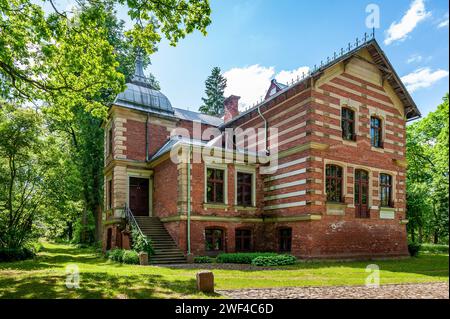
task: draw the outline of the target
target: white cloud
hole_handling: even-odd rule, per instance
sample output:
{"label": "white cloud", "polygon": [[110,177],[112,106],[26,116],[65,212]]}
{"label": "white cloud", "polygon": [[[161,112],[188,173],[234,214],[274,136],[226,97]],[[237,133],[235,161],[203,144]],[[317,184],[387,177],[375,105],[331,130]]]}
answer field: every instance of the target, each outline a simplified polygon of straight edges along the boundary
{"label": "white cloud", "polygon": [[437,28],[441,29],[440,28],[448,27],[449,25],[449,14],[447,13],[444,17],[439,23],[437,27]]}
{"label": "white cloud", "polygon": [[388,45],[396,41],[401,41],[405,40],[409,33],[413,31],[420,22],[427,18],[431,16],[431,12],[427,12],[425,6],[424,0],[414,0],[408,10],[402,18],[400,22],[393,22],[387,31],[387,36],[384,42],[387,46]]}
{"label": "white cloud", "polygon": [[406,86],[409,91],[413,92],[421,88],[426,88],[431,86],[438,81],[443,78],[448,77],[449,73],[448,71],[440,69],[433,72],[430,68],[420,68],[409,74],[402,77],[401,79]]}
{"label": "white cloud", "polygon": [[256,64],[247,67],[239,68],[233,68],[227,71],[223,74],[227,81],[227,87],[224,92],[225,96],[234,95],[240,96],[241,98],[239,103],[241,111],[253,105],[264,97],[270,85],[271,79],[275,78],[280,82],[284,84],[291,83],[292,79],[297,79],[297,76],[301,77],[303,73],[307,73],[309,69],[308,67],[301,67],[295,70],[283,70],[278,73],[277,74],[274,67],[267,67]]}
{"label": "white cloud", "polygon": [[307,74],[309,70],[309,67],[303,66],[295,70],[289,71],[283,70],[278,73],[275,77],[278,82],[285,84],[290,84],[292,80],[296,80],[299,76],[300,79],[302,76]]}
{"label": "white cloud", "polygon": [[227,86],[224,92],[225,96],[234,95],[240,96],[240,108],[242,109],[252,105],[256,102],[260,100],[263,95],[265,95],[270,83],[270,81],[273,77],[275,73],[274,67],[265,67],[257,64],[242,68],[234,68],[228,71],[223,74],[227,81]]}
{"label": "white cloud", "polygon": [[418,63],[422,61],[423,59],[422,55],[414,54],[412,55],[408,58],[406,62],[409,64],[414,63]]}

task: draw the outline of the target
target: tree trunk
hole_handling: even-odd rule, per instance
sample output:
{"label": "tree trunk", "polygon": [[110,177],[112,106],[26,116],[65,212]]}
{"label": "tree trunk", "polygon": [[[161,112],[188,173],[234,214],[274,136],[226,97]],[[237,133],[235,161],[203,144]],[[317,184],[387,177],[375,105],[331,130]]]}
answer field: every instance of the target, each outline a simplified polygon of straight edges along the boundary
{"label": "tree trunk", "polygon": [[94,210],[95,230],[95,235],[94,233],[95,240],[96,242],[101,241],[103,237],[102,216],[102,209],[101,205],[96,205],[95,209]]}

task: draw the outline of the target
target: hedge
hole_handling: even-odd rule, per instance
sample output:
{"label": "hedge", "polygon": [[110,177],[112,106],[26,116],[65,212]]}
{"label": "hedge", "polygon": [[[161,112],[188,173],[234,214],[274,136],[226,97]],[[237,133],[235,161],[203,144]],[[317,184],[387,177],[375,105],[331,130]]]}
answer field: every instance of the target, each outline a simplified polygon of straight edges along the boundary
{"label": "hedge", "polygon": [[448,254],[449,252],[449,246],[447,245],[429,244],[422,244],[420,248],[420,252],[421,251],[428,253],[444,254]]}
{"label": "hedge", "polygon": [[133,250],[125,250],[122,256],[122,262],[125,264],[139,264],[139,256],[137,252]]}
{"label": "hedge", "polygon": [[0,262],[5,262],[22,260],[34,258],[36,254],[35,253],[32,248],[25,247],[21,247],[23,248],[0,248]]}
{"label": "hedge", "polygon": [[288,265],[292,265],[296,263],[296,259],[294,256],[290,255],[276,255],[274,256],[261,256],[257,257],[252,261],[252,265],[259,266],[277,266]]}
{"label": "hedge", "polygon": [[251,264],[254,259],[258,257],[275,256],[278,254],[274,253],[266,253],[256,252],[254,253],[227,253],[219,254],[216,259],[217,264],[218,263],[224,263],[245,264]]}
{"label": "hedge", "polygon": [[212,263],[216,260],[214,258],[207,256],[197,256],[199,257],[194,257],[194,263],[200,263],[198,264],[205,263]]}

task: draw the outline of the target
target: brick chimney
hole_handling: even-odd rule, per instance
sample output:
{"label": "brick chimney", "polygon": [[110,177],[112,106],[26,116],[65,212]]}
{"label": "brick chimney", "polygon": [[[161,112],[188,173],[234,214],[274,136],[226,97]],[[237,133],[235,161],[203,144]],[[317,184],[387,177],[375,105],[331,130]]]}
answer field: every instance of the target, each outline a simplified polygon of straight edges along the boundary
{"label": "brick chimney", "polygon": [[238,102],[240,98],[239,96],[232,95],[225,99],[224,104],[224,122],[227,122],[231,120],[235,117],[239,115],[238,104]]}

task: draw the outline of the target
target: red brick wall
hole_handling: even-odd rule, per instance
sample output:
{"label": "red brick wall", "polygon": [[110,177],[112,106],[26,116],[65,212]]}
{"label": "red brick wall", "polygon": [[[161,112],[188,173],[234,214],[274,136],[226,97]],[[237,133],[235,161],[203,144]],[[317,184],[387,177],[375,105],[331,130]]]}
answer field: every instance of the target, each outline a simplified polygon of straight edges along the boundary
{"label": "red brick wall", "polygon": [[153,210],[154,216],[161,217],[165,217],[172,216],[177,214],[177,175],[178,177],[177,165],[175,164],[169,159],[157,166],[154,170],[154,175]]}

